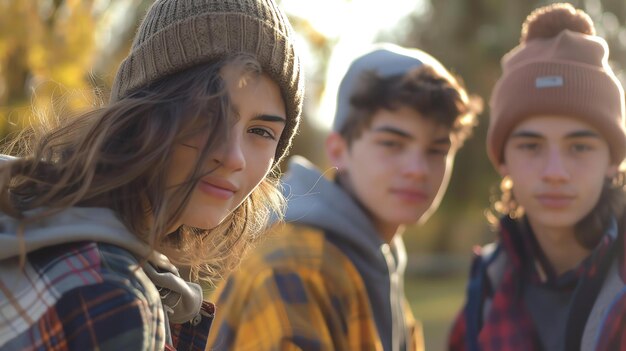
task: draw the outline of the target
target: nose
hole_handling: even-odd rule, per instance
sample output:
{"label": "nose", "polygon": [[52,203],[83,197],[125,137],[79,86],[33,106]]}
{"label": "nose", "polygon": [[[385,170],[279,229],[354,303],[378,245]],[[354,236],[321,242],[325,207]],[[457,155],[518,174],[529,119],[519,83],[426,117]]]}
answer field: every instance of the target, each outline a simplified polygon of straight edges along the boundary
{"label": "nose", "polygon": [[558,148],[554,147],[549,150],[548,155],[545,166],[543,172],[543,177],[544,181],[551,182],[563,182],[569,180],[569,172],[568,172],[563,158]]}
{"label": "nose", "polygon": [[242,139],[234,135],[232,135],[223,141],[223,143],[215,152],[214,160],[219,166],[231,171],[237,171],[242,170],[246,167],[246,162],[242,143]]}
{"label": "nose", "polygon": [[406,176],[417,179],[423,179],[427,177],[430,171],[429,166],[427,159],[427,154],[426,156],[423,150],[419,150],[414,153],[412,153],[410,157],[404,161],[405,166],[404,168],[404,172]]}

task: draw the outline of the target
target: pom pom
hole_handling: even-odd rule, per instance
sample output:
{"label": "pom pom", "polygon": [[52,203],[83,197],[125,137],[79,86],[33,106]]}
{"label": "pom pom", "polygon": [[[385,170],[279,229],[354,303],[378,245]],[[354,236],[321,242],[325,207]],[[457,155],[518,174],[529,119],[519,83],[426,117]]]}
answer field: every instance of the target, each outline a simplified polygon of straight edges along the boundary
{"label": "pom pom", "polygon": [[565,29],[589,35],[595,35],[595,28],[592,20],[584,11],[575,9],[571,4],[565,3],[557,3],[536,9],[529,14],[522,27],[520,42],[525,43],[531,40],[539,38],[550,38],[555,36]]}

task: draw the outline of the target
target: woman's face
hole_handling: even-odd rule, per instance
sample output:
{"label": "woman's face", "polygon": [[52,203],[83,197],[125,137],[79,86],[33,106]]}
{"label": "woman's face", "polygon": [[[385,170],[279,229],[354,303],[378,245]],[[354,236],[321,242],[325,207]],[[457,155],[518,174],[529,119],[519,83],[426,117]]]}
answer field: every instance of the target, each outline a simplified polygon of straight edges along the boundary
{"label": "woman's face", "polygon": [[[211,153],[202,166],[204,176],[199,179],[181,216],[172,231],[182,225],[203,229],[209,229],[217,226],[242,203],[261,182],[272,167],[278,143],[286,123],[286,115],[285,106],[278,85],[266,75],[242,75],[242,69],[234,65],[226,65],[220,73],[226,84],[232,107],[234,112],[231,116],[237,119],[224,142]],[[183,184],[190,176],[199,159],[200,151],[208,140],[205,132],[183,141],[174,147],[172,159],[167,176],[167,187],[172,190]]]}

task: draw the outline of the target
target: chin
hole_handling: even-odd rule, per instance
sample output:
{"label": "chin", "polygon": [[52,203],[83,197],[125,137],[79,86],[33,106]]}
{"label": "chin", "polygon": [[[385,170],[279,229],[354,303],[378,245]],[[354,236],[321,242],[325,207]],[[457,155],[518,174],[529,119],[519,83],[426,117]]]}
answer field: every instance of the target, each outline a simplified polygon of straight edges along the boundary
{"label": "chin", "polygon": [[187,226],[203,230],[209,230],[216,227],[229,218],[232,211],[225,207],[194,205],[190,203],[187,211],[184,211],[181,217],[180,222]]}

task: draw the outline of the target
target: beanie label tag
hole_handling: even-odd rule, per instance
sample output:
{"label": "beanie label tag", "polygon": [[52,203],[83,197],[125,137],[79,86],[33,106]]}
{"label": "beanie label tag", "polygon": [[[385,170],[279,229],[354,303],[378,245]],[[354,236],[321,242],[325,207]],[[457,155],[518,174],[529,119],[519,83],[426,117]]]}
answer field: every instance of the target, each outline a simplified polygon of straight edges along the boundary
{"label": "beanie label tag", "polygon": [[563,86],[564,81],[562,76],[544,76],[536,78],[535,83],[536,88],[542,89],[543,88],[559,87]]}

